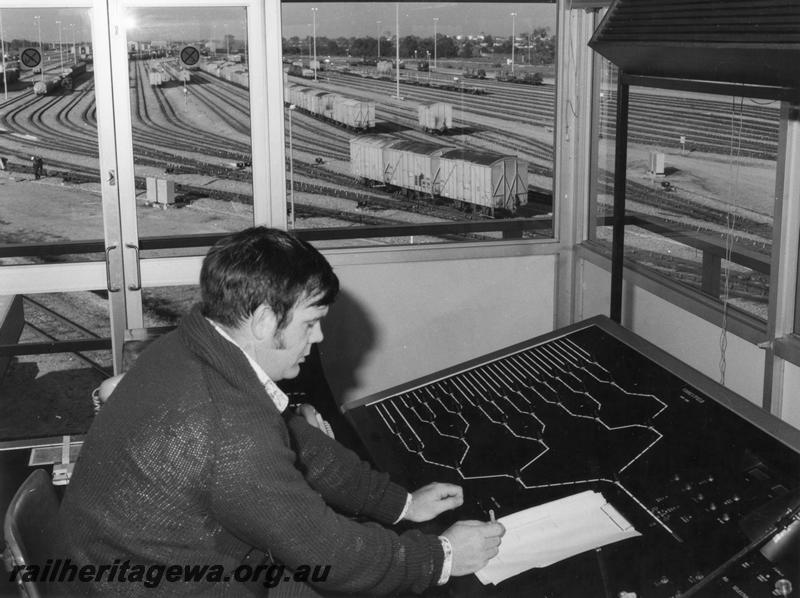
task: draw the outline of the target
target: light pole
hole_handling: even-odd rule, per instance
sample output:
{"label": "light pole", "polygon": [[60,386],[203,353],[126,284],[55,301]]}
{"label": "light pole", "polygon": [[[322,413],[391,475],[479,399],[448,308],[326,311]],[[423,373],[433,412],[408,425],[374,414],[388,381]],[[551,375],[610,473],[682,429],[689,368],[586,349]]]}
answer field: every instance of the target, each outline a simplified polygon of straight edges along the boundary
{"label": "light pole", "polygon": [[63,75],[63,48],[62,44],[61,25],[61,21],[57,20],[56,22],[58,26],[59,38],[59,45],[60,67],[60,71]]}
{"label": "light pole", "polygon": [[[464,107],[463,84],[463,79],[456,76],[453,77],[454,83],[458,84],[459,88],[460,104],[460,112],[461,126],[464,127]],[[463,145],[465,145],[464,135],[462,130],[461,140]]]}
{"label": "light pole", "polygon": [[437,60],[437,26],[439,18],[434,16],[433,20],[434,24],[434,55],[433,70],[436,70]]}
{"label": "light pole", "polygon": [[514,74],[514,60],[515,38],[515,18],[517,14],[516,12],[509,13],[512,17],[512,26],[511,49],[511,73]]}
{"label": "light pole", "polygon": [[8,83],[7,79],[5,54],[5,46],[3,30],[2,19],[2,13],[0,10],[0,53],[2,53],[3,82],[4,88],[4,99],[8,101],[8,92],[7,87]]}
{"label": "light pole", "polygon": [[532,28],[528,38],[528,64],[530,67],[531,63],[531,51],[533,43],[533,30]]}
{"label": "light pole", "polygon": [[431,76],[430,59],[430,50],[426,50],[426,54],[428,65],[428,78],[430,81]]}
{"label": "light pole", "polygon": [[41,37],[40,16],[33,16],[37,26],[38,36],[38,41],[40,56],[40,76],[42,83],[44,80],[44,57],[43,53]]}
{"label": "light pole", "polygon": [[379,61],[380,59],[381,54],[380,49],[380,43],[381,37],[380,26],[382,22],[383,21],[379,20],[377,22],[376,20],[377,28],[377,56]]}
{"label": "light pole", "polygon": [[399,19],[399,2],[396,2],[396,60],[395,64],[396,80],[396,99],[402,100],[403,99],[400,93],[400,42]]}
{"label": "light pole", "polygon": [[291,103],[288,109],[289,111],[289,137],[290,171],[290,225],[293,230],[295,226],[295,216],[294,193],[293,162],[293,149],[292,126],[292,116],[296,106]]}
{"label": "light pole", "polygon": [[74,24],[70,24],[69,26],[71,30],[72,34],[72,47],[73,63],[77,64],[77,52],[75,34],[75,26]]}
{"label": "light pole", "polygon": [[313,34],[313,47],[314,57],[313,62],[314,80],[317,81],[317,62],[316,39],[316,16],[318,8],[312,6],[313,28],[312,32]]}

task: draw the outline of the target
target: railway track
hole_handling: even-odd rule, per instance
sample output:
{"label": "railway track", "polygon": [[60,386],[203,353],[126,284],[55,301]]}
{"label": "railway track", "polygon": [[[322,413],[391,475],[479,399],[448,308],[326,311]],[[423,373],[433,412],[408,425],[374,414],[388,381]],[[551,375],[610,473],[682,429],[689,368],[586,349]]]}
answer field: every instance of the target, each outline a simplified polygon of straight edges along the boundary
{"label": "railway track", "polygon": [[[188,116],[177,95],[148,85],[145,61],[133,62],[130,74],[135,92],[131,97],[136,163],[183,173],[196,173],[247,183],[251,173],[229,167],[230,162],[249,162],[249,97],[246,89],[201,71],[191,71],[196,85],[189,84],[191,99],[224,125],[231,135],[213,134],[200,128]],[[495,118],[501,113],[518,128],[553,125],[553,87],[473,81],[491,93],[484,96],[403,84],[404,103],[388,102],[379,105],[378,114],[398,135],[464,146],[518,154],[530,163],[529,172],[552,178],[552,142],[545,136],[483,126],[479,128],[458,114]],[[11,154],[22,160],[41,149],[97,160],[96,118],[91,77],[85,77],[74,93],[51,96],[22,95],[2,104],[2,125],[33,138],[17,143],[22,148]],[[698,130],[691,143],[727,155],[727,141],[721,138],[719,130],[730,116],[727,103],[635,92],[631,119],[636,140],[670,146],[677,143],[677,131],[692,125]],[[353,187],[353,179],[307,162],[314,158],[348,161],[350,132],[296,112],[293,117],[294,163],[300,175],[316,179],[316,188],[323,193],[336,193],[339,186]],[[739,108],[746,142],[742,155],[775,155],[775,107],[743,103]],[[459,138],[430,136],[416,130],[416,101],[448,101],[453,104]],[[329,80],[317,83],[318,88],[340,91],[346,85],[348,95],[370,97],[380,93],[388,97],[395,92],[395,83],[329,72]],[[659,197],[659,210],[674,212],[702,222],[719,222],[725,215],[723,211],[695,204],[678,194],[667,194],[667,201]],[[368,188],[357,191],[379,208],[415,210],[416,206]],[[68,158],[47,160],[47,170],[61,170],[76,177],[98,177],[97,171],[82,164],[74,165]],[[755,235],[771,236],[768,225],[747,220],[742,224]],[[430,216],[463,219],[464,215],[431,208]],[[649,202],[648,193],[632,190],[634,201]],[[704,119],[712,124],[705,131],[699,128]],[[656,131],[651,123],[660,123]]]}
{"label": "railway track", "polygon": [[[65,296],[53,295],[46,295],[43,300],[36,300],[27,295],[23,296],[25,319],[25,325],[45,342],[58,341],[70,341],[90,339],[102,341],[103,337],[87,327],[95,324],[104,319],[95,319],[83,324],[75,321],[64,315],[66,311],[75,312],[73,304],[69,310],[65,304],[68,300]],[[108,358],[104,360],[108,365],[104,365],[100,358],[100,351],[88,352],[77,351],[72,354],[98,372],[106,376],[111,375],[110,362]],[[44,301],[48,301],[52,305],[46,305]],[[80,295],[88,295],[87,292]]]}

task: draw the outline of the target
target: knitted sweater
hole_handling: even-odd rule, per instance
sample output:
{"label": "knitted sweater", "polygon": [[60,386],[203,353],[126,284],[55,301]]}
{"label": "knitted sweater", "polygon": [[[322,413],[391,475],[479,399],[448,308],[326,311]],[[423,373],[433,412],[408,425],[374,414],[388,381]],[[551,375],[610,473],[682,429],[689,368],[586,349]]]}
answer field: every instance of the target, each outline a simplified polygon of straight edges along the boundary
{"label": "knitted sweater", "polygon": [[[137,596],[239,596],[255,589],[264,592],[264,572],[255,586],[233,580],[234,571],[247,555],[268,553],[287,570],[278,586],[269,590],[270,596],[313,595],[311,584],[294,580],[293,575],[307,579],[331,566],[324,581],[313,584],[317,592],[336,592],[360,596],[422,591],[439,580],[444,556],[439,539],[412,529],[399,535],[379,524],[391,524],[402,512],[407,492],[299,417],[280,415],[239,348],[222,338],[195,308],[175,331],[156,341],[135,363],[97,417],[88,434],[60,510],[66,554],[74,564],[119,565],[110,583],[108,569],[101,582],[68,584],[68,593]],[[152,565],[209,565],[225,572],[208,582],[170,582],[165,574],[155,588],[136,581],[119,582],[120,568],[128,560],[127,579],[137,564],[153,575]]]}

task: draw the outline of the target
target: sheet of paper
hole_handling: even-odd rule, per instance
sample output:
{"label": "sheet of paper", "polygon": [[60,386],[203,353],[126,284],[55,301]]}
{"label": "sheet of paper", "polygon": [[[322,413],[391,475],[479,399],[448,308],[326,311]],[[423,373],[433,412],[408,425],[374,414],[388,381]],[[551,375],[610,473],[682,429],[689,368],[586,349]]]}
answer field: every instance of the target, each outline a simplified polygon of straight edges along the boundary
{"label": "sheet of paper", "polygon": [[579,553],[632,537],[640,535],[624,517],[597,492],[587,491],[527,509],[499,519],[506,529],[498,555],[476,574],[481,582],[496,584],[510,577],[534,567],[544,567]]}

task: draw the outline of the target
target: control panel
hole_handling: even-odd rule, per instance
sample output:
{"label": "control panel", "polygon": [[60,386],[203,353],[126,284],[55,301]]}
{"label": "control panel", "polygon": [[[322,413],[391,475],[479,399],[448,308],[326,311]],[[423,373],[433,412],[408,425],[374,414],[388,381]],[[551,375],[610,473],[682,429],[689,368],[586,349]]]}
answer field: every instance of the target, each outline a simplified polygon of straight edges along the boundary
{"label": "control panel", "polygon": [[601,493],[642,535],[584,553],[542,569],[534,569],[493,586],[481,586],[474,577],[454,580],[447,590],[455,595],[571,597],[578,596],[648,597],[705,596],[800,596],[800,433],[608,319],[595,318],[363,399],[347,413],[377,465],[411,490],[435,480],[456,483],[465,489],[465,505],[430,524],[430,531],[440,531],[456,519],[488,519],[490,510],[500,516],[590,489]]}

